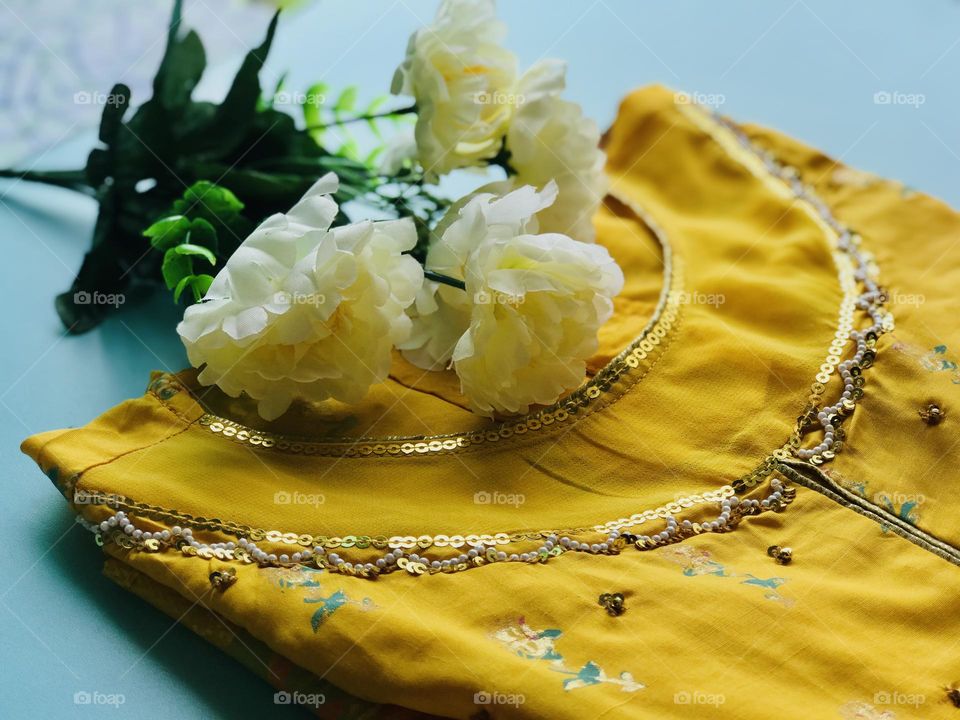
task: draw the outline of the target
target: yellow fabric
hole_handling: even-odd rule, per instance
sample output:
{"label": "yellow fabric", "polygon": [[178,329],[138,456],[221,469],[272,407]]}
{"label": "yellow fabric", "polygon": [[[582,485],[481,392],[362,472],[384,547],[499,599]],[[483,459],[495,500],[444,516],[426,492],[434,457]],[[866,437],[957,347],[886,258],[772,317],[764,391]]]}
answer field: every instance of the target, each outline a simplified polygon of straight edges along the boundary
{"label": "yellow fabric", "polygon": [[[613,196],[595,219],[599,236],[624,269],[628,281],[590,369],[596,372],[644,327],[661,291],[661,257],[648,229],[628,206],[637,203],[663,228],[684,268],[686,292],[723,301],[685,303],[659,358],[641,378],[617,385],[573,421],[448,453],[325,458],[245,445],[212,432],[198,422],[206,410],[261,429],[320,438],[432,435],[490,428],[490,422],[466,411],[450,376],[426,376],[398,360],[391,378],[358,407],[300,408],[268,427],[259,423],[248,405],[194,386],[191,372],[180,375],[188,390],[130,400],[82,429],[37,435],[23,447],[63,487],[118,495],[190,515],[294,533],[377,536],[490,533],[591,526],[722,486],[752,469],[789,437],[834,333],[841,294],[822,224],[755,168],[747,154],[701,109],[675,104],[673,92],[653,87],[630,95],[606,140]],[[504,563],[421,578],[397,572],[374,581],[328,573],[311,574],[180,555],[105,549],[131,568],[225,618],[309,672],[361,698],[443,716],[659,718],[682,714],[736,718],[805,717],[954,717],[945,687],[960,680],[960,569],[818,492],[802,487],[788,511],[745,520],[733,533],[704,535],[658,550],[599,557],[568,553],[543,565]],[[867,372],[866,398],[849,421],[847,446],[823,473],[896,516],[912,501],[910,523],[934,537],[957,544],[960,503],[948,479],[955,472],[960,379],[948,361],[960,358],[960,337],[950,305],[960,281],[957,248],[960,216],[933,199],[854,171],[777,133],[749,127],[751,137],[801,174],[877,256],[882,281],[893,293],[897,330],[880,338],[877,364]],[[210,592],[209,572],[235,566],[239,581],[223,593]],[[612,618],[597,603],[602,592],[624,592],[627,613]],[[947,409],[944,423],[927,427],[916,412],[932,400]],[[347,600],[314,628],[311,623],[321,602],[341,590]],[[792,545],[796,561],[779,567],[765,553],[770,544]],[[322,505],[274,502],[277,493],[323,495]],[[77,511],[96,522],[112,513],[106,506],[76,505]],[[512,494],[516,503],[476,503],[476,494]],[[896,300],[922,294],[915,307]],[[488,692],[501,702],[476,704]],[[198,531],[208,541],[232,539]]]}

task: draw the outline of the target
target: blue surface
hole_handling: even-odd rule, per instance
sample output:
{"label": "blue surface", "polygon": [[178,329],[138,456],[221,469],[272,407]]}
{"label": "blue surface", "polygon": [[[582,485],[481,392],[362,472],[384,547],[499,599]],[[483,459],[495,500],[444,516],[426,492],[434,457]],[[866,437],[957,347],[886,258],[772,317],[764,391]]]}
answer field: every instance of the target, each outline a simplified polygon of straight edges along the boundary
{"label": "blue surface", "polygon": [[[5,484],[0,563],[0,667],[0,717],[68,717],[101,713],[116,718],[173,715],[180,717],[298,717],[299,710],[273,705],[271,689],[186,630],[116,587],[100,575],[101,554],[84,531],[74,525],[62,499],[18,447],[24,436],[44,430],[82,424],[112,405],[142,392],[151,368],[177,369],[187,363],[175,334],[176,309],[162,296],[81,337],[64,337],[52,303],[55,294],[68,288],[89,240],[95,209],[90,202],[63,191],[0,181],[0,213],[3,350],[0,359],[0,456]],[[960,90],[960,3],[948,0],[908,3],[897,0],[659,3],[630,0],[501,2],[501,15],[511,24],[509,42],[525,66],[545,55],[569,60],[569,95],[604,125],[612,120],[619,99],[632,87],[654,82],[724,100],[721,110],[737,118],[774,126],[821,148],[855,166],[894,178],[960,206]],[[410,31],[431,16],[436,3],[411,0],[336,3],[326,0],[283,23],[268,70],[274,75],[289,67],[288,88],[301,90],[321,78],[334,85],[359,84],[368,98],[386,88]],[[44,155],[39,168],[80,164],[92,139],[81,137]],[[119,709],[74,705],[75,692],[121,693],[126,701]],[[923,105],[876,104],[877,92],[923,94]]]}

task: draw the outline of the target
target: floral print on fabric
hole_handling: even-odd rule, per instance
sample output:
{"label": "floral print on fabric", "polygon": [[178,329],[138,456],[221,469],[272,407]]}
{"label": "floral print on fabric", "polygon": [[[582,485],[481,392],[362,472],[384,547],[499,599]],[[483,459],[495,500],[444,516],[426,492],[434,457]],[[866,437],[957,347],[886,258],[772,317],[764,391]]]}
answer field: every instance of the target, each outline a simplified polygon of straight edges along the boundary
{"label": "floral print on fabric", "polygon": [[960,363],[944,344],[937,345],[927,351],[918,346],[897,340],[892,347],[895,350],[915,359],[924,370],[933,373],[947,373],[952,384],[960,385]]}
{"label": "floral print on fabric", "polygon": [[349,604],[358,606],[363,612],[379,608],[370,597],[365,597],[359,600],[350,598],[344,590],[339,589],[330,594],[325,594],[320,581],[324,570],[299,566],[295,568],[286,568],[267,570],[273,577],[273,583],[283,590],[292,589],[304,590],[308,596],[303,598],[303,603],[319,605],[311,617],[310,623],[314,633],[318,632],[323,623],[342,607]]}
{"label": "floral print on fabric", "polygon": [[846,720],[896,720],[897,716],[892,710],[880,710],[873,706],[872,704],[860,701],[850,701],[841,706],[839,713],[840,717]]}
{"label": "floral print on fabric", "polygon": [[[824,471],[826,475],[839,485],[887,511],[898,518],[916,526],[920,520],[920,506],[925,502],[926,498],[923,494],[882,491],[870,492],[868,482],[851,480],[834,469]],[[881,531],[885,535],[891,532],[891,525],[884,523],[880,523]]]}
{"label": "floral print on fabric", "polygon": [[754,586],[763,589],[765,599],[781,603],[788,608],[795,603],[794,599],[786,597],[779,592],[779,587],[788,581],[786,577],[759,577],[749,573],[742,573],[730,570],[714,559],[708,550],[687,545],[679,544],[662,548],[655,552],[664,559],[680,565],[684,575],[690,577],[708,575],[725,578],[740,578],[740,584]]}
{"label": "floral print on fabric", "polygon": [[536,630],[529,626],[524,617],[520,618],[499,628],[492,633],[492,638],[517,655],[530,660],[539,660],[549,662],[550,670],[569,676],[562,681],[562,688],[566,691],[607,683],[620,686],[622,692],[635,692],[644,688],[644,684],[635,680],[631,673],[625,671],[614,677],[609,677],[598,664],[589,660],[578,671],[569,666],[556,647],[557,640],[562,636],[562,631],[554,628],[542,630]]}

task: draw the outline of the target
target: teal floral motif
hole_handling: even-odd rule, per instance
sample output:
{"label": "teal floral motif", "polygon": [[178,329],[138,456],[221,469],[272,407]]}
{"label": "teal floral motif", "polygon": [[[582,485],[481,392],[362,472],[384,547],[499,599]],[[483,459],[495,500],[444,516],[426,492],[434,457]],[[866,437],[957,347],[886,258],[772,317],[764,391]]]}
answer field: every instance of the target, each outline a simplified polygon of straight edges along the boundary
{"label": "teal floral motif", "polygon": [[[835,470],[826,470],[826,474],[838,484],[874,504],[883,508],[900,519],[916,526],[920,519],[920,505],[926,500],[925,495],[883,491],[870,493],[867,481],[852,481]],[[888,523],[880,522],[881,532],[885,534],[891,532],[892,528]]]}
{"label": "teal floral motif", "polygon": [[936,345],[927,352],[918,346],[898,341],[893,345],[893,349],[917,360],[921,367],[928,372],[944,372],[949,373],[951,382],[955,384],[960,384],[960,363],[950,355],[948,355],[948,348],[945,344]]}
{"label": "teal floral motif", "polygon": [[758,587],[764,590],[764,599],[780,603],[789,608],[795,603],[794,599],[786,597],[779,592],[780,586],[787,582],[789,578],[779,577],[761,578],[749,573],[741,573],[728,570],[725,566],[714,559],[708,550],[682,544],[678,544],[664,547],[656,551],[662,558],[680,565],[683,575],[690,577],[709,575],[726,578],[740,578],[740,584]]}
{"label": "teal floral motif", "polygon": [[517,655],[526,659],[549,662],[550,670],[569,676],[563,680],[562,687],[566,691],[602,684],[618,685],[623,692],[635,692],[642,689],[646,686],[635,680],[630,672],[623,671],[616,677],[609,677],[596,662],[589,661],[578,670],[569,667],[563,657],[556,648],[556,642],[562,635],[562,631],[554,628],[536,631],[527,624],[524,617],[520,617],[516,622],[508,624],[498,629],[492,634],[492,638]]}
{"label": "teal floral motif", "polygon": [[338,610],[344,606],[350,604],[358,606],[363,612],[378,608],[369,596],[359,600],[352,599],[341,588],[331,594],[324,596],[321,581],[321,577],[324,573],[323,569],[298,566],[293,568],[284,568],[267,570],[275,575],[275,584],[283,590],[293,589],[304,590],[308,596],[303,598],[303,602],[309,604],[320,604],[309,620],[314,633],[318,632],[323,623],[327,620]]}

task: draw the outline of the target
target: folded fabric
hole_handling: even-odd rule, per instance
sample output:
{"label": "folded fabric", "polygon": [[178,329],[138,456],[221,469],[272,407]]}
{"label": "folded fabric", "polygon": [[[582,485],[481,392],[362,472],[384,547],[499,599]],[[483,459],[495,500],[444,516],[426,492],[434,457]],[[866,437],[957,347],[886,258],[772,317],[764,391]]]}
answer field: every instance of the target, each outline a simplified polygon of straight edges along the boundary
{"label": "folded fabric", "polygon": [[960,628],[960,500],[950,484],[958,454],[954,399],[960,398],[960,335],[952,308],[960,278],[960,216],[936,200],[844,165],[775,132],[735,125],[660,87],[629,95],[606,139],[611,193],[595,220],[597,235],[623,269],[627,280],[583,387],[551,407],[495,422],[470,413],[449,373],[424,373],[396,358],[390,379],[358,405],[299,406],[272,424],[258,419],[251,403],[197,385],[194,371],[154,376],[145,395],[117,406],[83,428],[40,433],[23,444],[106,551],[111,577],[167,610],[198,603],[196,629],[230,652],[223,630],[236,634],[267,667],[278,661],[302,675],[285,687],[328,688],[327,717],[419,713],[448,717],[591,718],[705,716],[742,719],[954,717],[960,666],[955,640]]}

